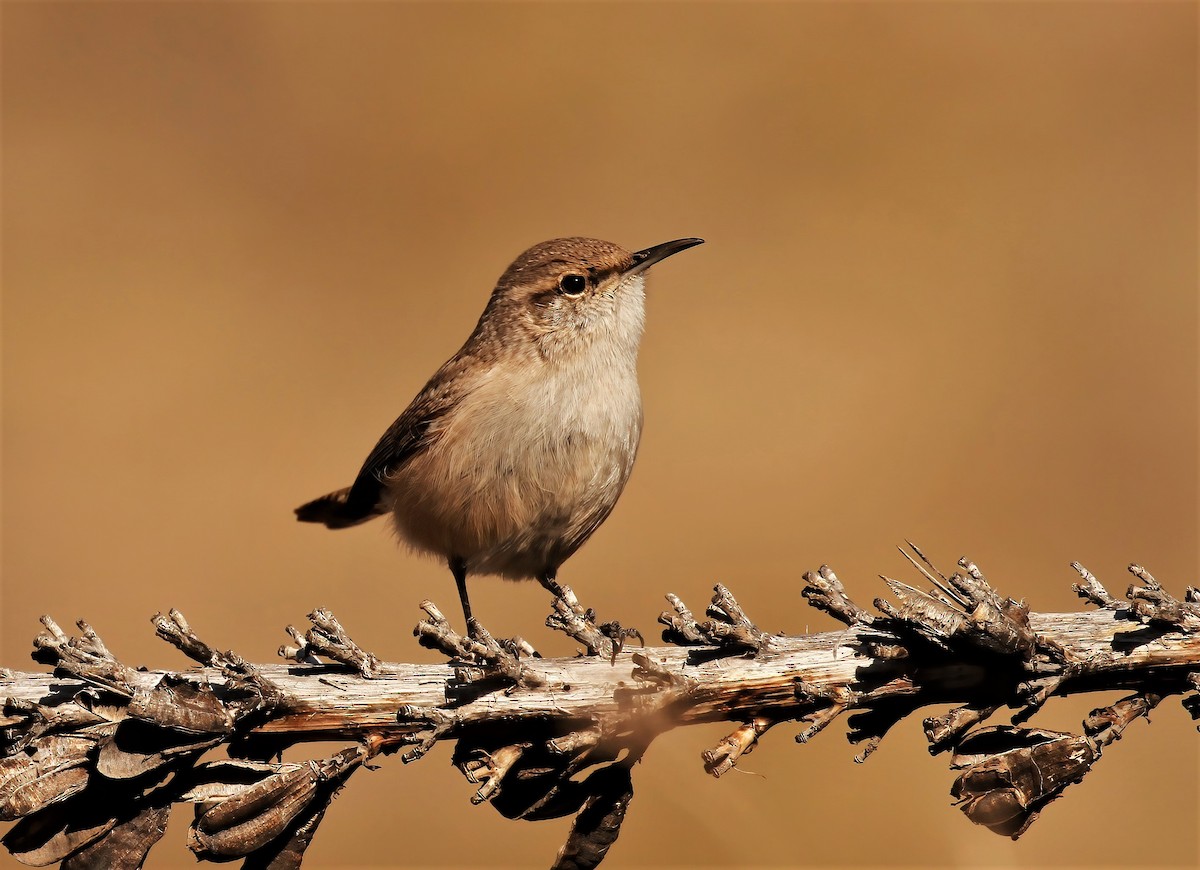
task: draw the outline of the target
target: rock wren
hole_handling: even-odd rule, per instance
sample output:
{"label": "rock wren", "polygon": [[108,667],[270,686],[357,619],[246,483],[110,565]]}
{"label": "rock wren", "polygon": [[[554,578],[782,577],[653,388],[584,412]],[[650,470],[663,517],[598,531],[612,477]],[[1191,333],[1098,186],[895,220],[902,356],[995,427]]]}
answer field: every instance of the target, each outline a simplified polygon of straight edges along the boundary
{"label": "rock wren", "polygon": [[475,633],[466,585],[468,574],[493,574],[514,580],[535,579],[557,594],[556,572],[611,513],[631,473],[644,420],[635,364],[643,328],[645,270],[667,257],[703,242],[695,238],[675,240],[632,253],[615,244],[588,238],[563,238],[540,243],[521,254],[501,276],[476,327],[460,350],[441,367],[370,452],[353,484],[296,508],[297,519],[342,529],[390,512],[400,538],[414,550],[446,559],[453,574],[469,631]]}

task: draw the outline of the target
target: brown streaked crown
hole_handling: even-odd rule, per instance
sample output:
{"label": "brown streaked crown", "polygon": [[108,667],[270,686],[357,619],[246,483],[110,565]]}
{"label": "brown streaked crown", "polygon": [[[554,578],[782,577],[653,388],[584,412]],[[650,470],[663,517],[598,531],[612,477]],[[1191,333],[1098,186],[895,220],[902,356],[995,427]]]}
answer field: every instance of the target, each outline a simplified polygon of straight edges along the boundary
{"label": "brown streaked crown", "polygon": [[625,270],[633,266],[633,254],[617,244],[597,239],[576,237],[549,240],[535,245],[519,255],[498,280],[498,289],[538,280],[546,276],[575,269],[585,271],[593,281],[605,275]]}

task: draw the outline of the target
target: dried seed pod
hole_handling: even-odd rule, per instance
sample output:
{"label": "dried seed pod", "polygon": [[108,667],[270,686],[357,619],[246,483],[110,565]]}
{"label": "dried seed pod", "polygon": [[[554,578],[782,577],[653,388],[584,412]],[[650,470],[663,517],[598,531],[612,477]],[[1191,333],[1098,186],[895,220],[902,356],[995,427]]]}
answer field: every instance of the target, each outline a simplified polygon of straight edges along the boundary
{"label": "dried seed pod", "polygon": [[188,845],[199,859],[226,859],[246,856],[278,837],[288,825],[315,797],[318,774],[316,766],[310,763],[272,765],[275,771],[206,808],[198,806],[196,819],[190,831]]}
{"label": "dried seed pod", "polygon": [[594,772],[582,785],[588,796],[574,821],[568,840],[560,850],[552,870],[586,870],[600,864],[619,835],[621,825],[633,796],[633,790],[629,768],[623,765],[611,765]]}
{"label": "dried seed pod", "polygon": [[13,755],[0,759],[0,821],[10,821],[26,816],[54,803],[64,800],[81,791],[88,782],[88,755],[96,745],[97,741],[115,729],[115,724],[106,723],[69,734],[54,734],[34,740],[24,749]]}
{"label": "dried seed pod", "polygon": [[1099,757],[1099,752],[1088,738],[1068,733],[1006,726],[997,726],[980,730],[964,739],[953,756],[952,767],[965,769],[952,786],[951,793],[970,820],[1016,840],[1031,824],[1043,808],[1069,785],[1080,780]]}
{"label": "dried seed pod", "polygon": [[242,791],[251,785],[278,770],[278,765],[263,762],[238,759],[221,759],[199,765],[188,773],[189,786],[178,795],[177,801],[204,804],[206,809]]}
{"label": "dried seed pod", "polygon": [[44,866],[60,862],[102,837],[116,826],[116,817],[111,811],[113,802],[78,793],[73,799],[52,803],[24,817],[6,833],[0,842],[21,863],[33,866]]}
{"label": "dried seed pod", "polygon": [[172,674],[165,674],[152,688],[137,691],[128,704],[128,715],[149,723],[196,734],[228,734],[233,728],[233,716],[207,683],[200,683]]}
{"label": "dried seed pod", "polygon": [[162,837],[165,832],[171,808],[170,801],[150,803],[140,809],[134,817],[117,825],[100,838],[71,855],[62,862],[61,870],[89,870],[93,868],[141,868],[149,851]]}
{"label": "dried seed pod", "polygon": [[325,761],[310,761],[300,764],[253,765],[243,764],[235,768],[228,762],[214,773],[227,780],[230,773],[250,774],[255,780],[225,797],[197,807],[197,817],[189,833],[188,845],[200,859],[219,860],[247,856],[306,823],[305,811],[311,815],[326,804],[339,784],[367,758],[364,747],[354,746]]}
{"label": "dried seed pod", "polygon": [[197,738],[197,734],[161,727],[132,719],[121,722],[111,737],[101,742],[96,759],[96,771],[110,779],[131,779],[171,765],[176,766],[221,743],[220,736]]}
{"label": "dried seed pod", "polygon": [[328,808],[333,789],[329,789],[330,793],[324,800],[316,801],[303,813],[296,818],[291,826],[278,838],[247,857],[242,866],[242,870],[299,870],[304,854]]}

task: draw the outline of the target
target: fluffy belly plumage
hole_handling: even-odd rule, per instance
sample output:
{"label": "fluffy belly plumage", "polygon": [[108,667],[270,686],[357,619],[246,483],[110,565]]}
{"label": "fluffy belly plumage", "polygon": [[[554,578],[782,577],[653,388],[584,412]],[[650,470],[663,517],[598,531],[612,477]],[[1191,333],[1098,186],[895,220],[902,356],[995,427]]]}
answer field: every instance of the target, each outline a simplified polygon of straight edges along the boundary
{"label": "fluffy belly plumage", "polygon": [[564,419],[554,413],[555,405],[539,401],[531,406],[552,409],[536,416],[520,412],[530,406],[504,396],[512,413],[506,416],[488,415],[488,419],[506,424],[487,432],[469,426],[443,432],[435,443],[387,479],[394,524],[401,538],[416,550],[465,562],[469,574],[498,574],[514,580],[550,575],[581,546],[612,511],[632,470],[641,428],[640,398],[635,391],[631,400],[607,408],[605,415],[593,420]]}

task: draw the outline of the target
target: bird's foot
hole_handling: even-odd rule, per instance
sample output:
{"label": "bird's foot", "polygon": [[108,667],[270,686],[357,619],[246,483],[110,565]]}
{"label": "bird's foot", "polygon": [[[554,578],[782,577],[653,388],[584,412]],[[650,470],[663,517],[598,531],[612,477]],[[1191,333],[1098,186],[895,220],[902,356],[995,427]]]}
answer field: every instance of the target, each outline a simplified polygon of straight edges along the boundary
{"label": "bird's foot", "polygon": [[[637,638],[640,647],[645,649],[645,639],[637,628],[623,628],[618,621],[610,621],[597,626],[598,630],[611,641],[613,648],[611,654],[611,662],[614,666],[617,657],[624,649],[625,641],[630,638]],[[586,613],[594,621],[595,615],[593,610],[589,608]]]}

